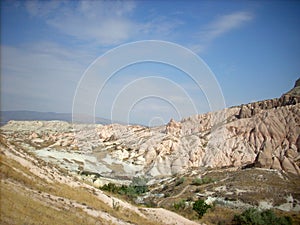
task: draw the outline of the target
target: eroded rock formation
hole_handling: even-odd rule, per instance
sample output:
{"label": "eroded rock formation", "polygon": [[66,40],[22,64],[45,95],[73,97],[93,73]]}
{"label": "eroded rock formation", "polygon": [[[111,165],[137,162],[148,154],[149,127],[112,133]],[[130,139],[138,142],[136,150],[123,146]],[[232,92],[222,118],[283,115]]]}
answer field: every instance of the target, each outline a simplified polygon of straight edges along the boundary
{"label": "eroded rock formation", "polygon": [[[113,124],[104,126],[100,125],[69,124],[65,122],[55,121],[46,122],[42,121],[12,121],[1,128],[3,135],[9,140],[17,142],[25,147],[31,148],[33,152],[37,150],[48,150],[47,154],[43,153],[42,155],[54,158],[59,158],[57,153],[50,155],[51,151],[65,151],[82,155],[87,154],[91,157],[95,157],[95,161],[85,158],[70,160],[70,164],[78,163],[78,167],[71,167],[75,170],[87,170],[109,176],[133,176],[139,174],[146,174],[152,176],[162,176],[169,175],[203,167],[219,168],[226,167],[242,167],[250,165],[268,169],[283,170],[287,172],[300,175],[300,108],[299,79],[293,89],[279,98],[247,104],[237,107],[233,107],[217,112],[212,112],[200,115],[195,115],[178,122],[172,120],[165,126],[150,128],[139,126],[128,126]],[[68,159],[59,161],[68,165]]]}

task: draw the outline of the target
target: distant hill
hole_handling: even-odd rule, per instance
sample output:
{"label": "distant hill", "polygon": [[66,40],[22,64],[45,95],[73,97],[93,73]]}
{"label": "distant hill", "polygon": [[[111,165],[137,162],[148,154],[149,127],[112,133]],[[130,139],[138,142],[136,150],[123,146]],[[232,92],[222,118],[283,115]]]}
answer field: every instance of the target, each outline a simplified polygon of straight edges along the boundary
{"label": "distant hill", "polygon": [[[27,111],[1,111],[0,114],[0,119],[1,125],[5,125],[8,121],[13,120],[21,121],[24,120],[28,121],[37,120],[43,120],[47,121],[54,120],[58,120],[70,122],[72,121],[72,114],[70,113],[63,113],[47,112]],[[95,118],[97,124],[101,124],[105,125],[113,123],[110,120],[98,117]]]}

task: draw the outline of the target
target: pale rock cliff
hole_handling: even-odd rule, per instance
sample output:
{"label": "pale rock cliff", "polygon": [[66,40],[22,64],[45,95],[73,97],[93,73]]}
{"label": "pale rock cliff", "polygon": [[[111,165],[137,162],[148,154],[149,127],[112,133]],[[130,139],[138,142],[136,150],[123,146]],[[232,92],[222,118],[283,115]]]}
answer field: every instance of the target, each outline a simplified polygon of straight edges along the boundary
{"label": "pale rock cliff", "polygon": [[[239,107],[233,107],[217,112],[210,112],[205,114],[191,116],[179,122],[172,120],[165,126],[150,128],[136,125],[132,126],[113,124],[104,126],[100,125],[71,124],[58,121],[12,121],[1,128],[1,132],[10,140],[15,140],[30,148],[34,151],[46,149],[48,153],[54,150],[73,152],[83,155],[88,154],[97,158],[96,163],[88,167],[93,172],[106,176],[133,176],[139,174],[145,174],[151,176],[165,176],[183,172],[192,169],[198,169],[204,167],[218,168],[227,167],[241,167],[254,166],[269,169],[283,170],[287,172],[300,175],[300,108],[299,79],[293,89],[279,98],[246,104]],[[78,170],[92,160],[77,159],[72,161],[79,164]],[[55,153],[50,157],[55,158]],[[67,164],[68,158],[63,163]]]}

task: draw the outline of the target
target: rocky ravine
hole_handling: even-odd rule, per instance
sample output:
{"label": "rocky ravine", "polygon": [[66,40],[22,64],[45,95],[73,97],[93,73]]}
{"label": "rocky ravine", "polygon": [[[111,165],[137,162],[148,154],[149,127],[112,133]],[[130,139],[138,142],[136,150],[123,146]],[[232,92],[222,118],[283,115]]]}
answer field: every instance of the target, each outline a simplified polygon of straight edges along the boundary
{"label": "rocky ravine", "polygon": [[100,125],[73,124],[59,121],[11,121],[1,128],[1,132],[9,142],[18,144],[29,149],[44,159],[58,164],[74,172],[85,172],[94,173],[105,177],[130,178],[141,174],[153,177],[162,176],[167,176],[193,169],[207,167],[216,168],[254,166],[264,168],[272,168],[300,175],[300,126],[300,103],[299,82],[297,81],[294,88],[280,98],[257,102],[205,114],[192,116],[179,122],[172,120],[165,126],[151,128],[140,126],[129,126],[114,124],[104,126]]}

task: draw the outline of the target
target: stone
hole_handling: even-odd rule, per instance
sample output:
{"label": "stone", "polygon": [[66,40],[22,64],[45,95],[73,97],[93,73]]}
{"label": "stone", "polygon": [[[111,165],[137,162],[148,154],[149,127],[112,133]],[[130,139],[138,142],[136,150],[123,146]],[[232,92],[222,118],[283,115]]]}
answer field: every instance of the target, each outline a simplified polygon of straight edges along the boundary
{"label": "stone", "polygon": [[282,167],[286,172],[294,174],[298,174],[297,168],[296,170],[292,162],[286,157],[284,157],[282,161]]}
{"label": "stone", "polygon": [[288,149],[287,151],[286,149],[285,156],[289,158],[289,159],[293,159],[297,157],[298,156],[297,152],[296,152],[292,149]]}
{"label": "stone", "polygon": [[274,156],[272,164],[271,169],[275,169],[280,171],[281,169],[282,171],[282,168],[279,160],[276,156],[275,158]]}
{"label": "stone", "polygon": [[257,167],[270,169],[272,165],[273,162],[272,157],[272,146],[270,142],[268,141],[266,142],[265,143],[263,149],[258,155],[255,164]]}
{"label": "stone", "polygon": [[97,188],[104,186],[104,185],[109,183],[109,181],[99,179],[98,177],[93,183],[93,187],[94,186]]}
{"label": "stone", "polygon": [[238,117],[238,118],[242,119],[243,118],[250,118],[252,114],[250,109],[249,109],[247,105],[242,105],[240,109],[240,111]]}

